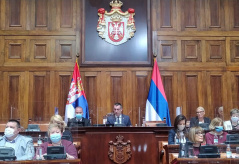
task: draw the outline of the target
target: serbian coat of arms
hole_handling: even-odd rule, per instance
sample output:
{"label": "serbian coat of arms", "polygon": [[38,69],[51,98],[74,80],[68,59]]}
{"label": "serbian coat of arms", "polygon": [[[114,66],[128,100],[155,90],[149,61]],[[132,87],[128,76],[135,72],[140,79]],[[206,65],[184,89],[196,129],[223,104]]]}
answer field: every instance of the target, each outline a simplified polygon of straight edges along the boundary
{"label": "serbian coat of arms", "polygon": [[134,19],[135,11],[133,8],[129,8],[128,11],[124,12],[121,10],[121,6],[124,4],[120,1],[118,0],[114,0],[109,3],[112,8],[110,12],[106,12],[104,8],[100,8],[98,11],[98,16],[99,16],[97,28],[99,35],[102,38],[107,42],[114,45],[119,45],[124,43],[128,40],[133,37],[136,30],[135,23]]}

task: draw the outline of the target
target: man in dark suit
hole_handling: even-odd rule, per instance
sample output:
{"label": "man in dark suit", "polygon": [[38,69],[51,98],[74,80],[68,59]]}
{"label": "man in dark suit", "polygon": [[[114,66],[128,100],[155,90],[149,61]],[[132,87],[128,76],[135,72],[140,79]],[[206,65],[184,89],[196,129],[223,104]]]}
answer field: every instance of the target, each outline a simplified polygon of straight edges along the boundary
{"label": "man in dark suit", "polygon": [[76,107],[75,110],[75,118],[69,119],[67,125],[68,127],[72,127],[87,126],[91,126],[90,121],[89,119],[83,117],[83,108],[79,106],[80,107]]}
{"label": "man in dark suit", "polygon": [[126,126],[130,126],[131,124],[131,122],[129,116],[127,115],[122,114],[122,109],[123,111],[122,105],[119,103],[115,103],[114,106],[114,115],[110,116],[107,117],[107,121],[106,124],[121,124]]}

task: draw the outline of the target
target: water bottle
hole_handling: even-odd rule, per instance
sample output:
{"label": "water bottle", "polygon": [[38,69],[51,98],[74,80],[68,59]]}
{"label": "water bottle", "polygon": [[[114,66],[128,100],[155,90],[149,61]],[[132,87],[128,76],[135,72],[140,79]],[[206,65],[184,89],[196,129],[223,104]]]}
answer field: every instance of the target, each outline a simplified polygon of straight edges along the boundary
{"label": "water bottle", "polygon": [[180,143],[180,156],[181,158],[185,158],[186,157],[186,153],[185,151],[186,147],[185,149],[186,145],[185,143]]}
{"label": "water bottle", "polygon": [[227,158],[231,158],[232,156],[231,147],[230,149],[230,144],[227,144],[226,153]]}
{"label": "water bottle", "polygon": [[215,133],[214,135],[214,145],[217,145],[218,143],[218,137]]}
{"label": "water bottle", "polygon": [[175,133],[174,142],[176,145],[177,143],[178,145],[179,141],[176,134]]}
{"label": "water bottle", "polygon": [[42,152],[41,143],[42,145],[41,135],[39,135],[37,143],[38,144],[38,148],[36,149],[38,149],[38,153],[39,157],[38,160],[42,160]]}

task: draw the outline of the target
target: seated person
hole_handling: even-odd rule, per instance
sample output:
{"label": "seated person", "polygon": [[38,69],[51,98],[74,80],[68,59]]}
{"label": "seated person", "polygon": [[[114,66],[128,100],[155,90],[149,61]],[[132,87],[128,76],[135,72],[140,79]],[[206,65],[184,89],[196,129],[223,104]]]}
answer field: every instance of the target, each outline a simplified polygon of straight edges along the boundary
{"label": "seated person", "polygon": [[[62,127],[63,125],[63,135],[69,136],[69,141],[73,142],[73,139],[71,131],[67,130],[65,130],[66,125],[64,121],[63,122],[63,118],[59,115],[53,115],[50,120],[49,124],[55,124],[53,123],[60,124]],[[48,133],[45,135],[48,136]]]}
{"label": "seated person", "polygon": [[107,121],[106,124],[124,124],[126,126],[130,126],[131,124],[130,117],[127,115],[122,114],[122,109],[123,111],[122,105],[119,103],[115,103],[114,106],[114,115],[110,116],[107,117]]}
{"label": "seated person", "polygon": [[[186,122],[186,117],[183,115],[178,115],[175,119],[174,124],[174,128],[169,131],[168,139],[168,143],[169,145],[172,144],[182,143],[186,143],[187,138],[184,136],[188,135],[186,133],[186,126],[185,128]],[[177,143],[174,142],[176,141]]]}
{"label": "seated person", "polygon": [[231,110],[230,113],[231,119],[227,121],[224,121],[224,126],[225,130],[238,130],[239,128],[238,124],[239,118],[239,110],[235,108]]}
{"label": "seated person", "polygon": [[223,107],[222,105],[221,108],[220,106],[217,110],[217,113],[218,117],[222,119],[223,120],[224,120]]}
{"label": "seated person", "polygon": [[79,106],[80,107],[76,107],[75,110],[75,118],[69,119],[67,125],[68,127],[72,127],[85,126],[91,126],[90,120],[86,118],[83,117],[83,108]]}
{"label": "seated person", "polygon": [[44,159],[43,155],[47,155],[47,147],[50,146],[64,146],[65,150],[67,156],[66,159],[77,159],[78,157],[77,151],[75,147],[72,142],[62,139],[61,139],[63,132],[63,126],[62,126],[59,124],[49,124],[48,131],[48,136],[50,136],[50,142],[45,142],[41,145],[42,149],[42,159]]}
{"label": "seated person", "polygon": [[218,143],[219,144],[224,143],[226,141],[226,137],[227,133],[225,132],[223,132],[223,122],[221,118],[220,118],[217,117],[213,119],[210,124],[209,127],[210,132],[206,133],[205,137],[206,143],[210,145],[215,144],[214,141],[215,141],[214,138],[216,134],[218,141],[217,139]]}
{"label": "seated person", "polygon": [[200,126],[198,125],[202,123],[206,123],[210,124],[211,120],[209,118],[205,117],[204,118],[205,112],[205,111],[203,107],[198,107],[196,110],[196,112],[197,116],[190,119],[190,127]]}
{"label": "seated person", "polygon": [[9,120],[7,124],[4,132],[4,136],[0,139],[0,146],[7,147],[12,147],[15,151],[16,160],[32,160],[34,156],[34,149],[33,142],[32,138],[20,135],[19,133],[21,127],[19,121],[15,120],[11,119],[13,120]]}
{"label": "seated person", "polygon": [[198,127],[194,127],[190,128],[190,130],[188,136],[189,142],[190,140],[193,144],[193,152],[195,156],[198,156],[199,152],[200,154],[200,150],[199,150],[201,145],[203,144],[204,140],[204,131],[201,127],[197,126]]}

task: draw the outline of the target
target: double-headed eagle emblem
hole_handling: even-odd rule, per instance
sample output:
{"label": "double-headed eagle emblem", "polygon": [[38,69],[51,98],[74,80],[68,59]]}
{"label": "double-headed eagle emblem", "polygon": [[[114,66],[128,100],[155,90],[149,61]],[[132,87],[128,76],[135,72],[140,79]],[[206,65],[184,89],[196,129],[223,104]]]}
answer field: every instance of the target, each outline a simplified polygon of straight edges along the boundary
{"label": "double-headed eagle emblem", "polygon": [[112,44],[115,45],[119,45],[126,42],[128,40],[133,37],[136,30],[134,17],[135,13],[135,11],[133,8],[129,8],[128,11],[124,12],[120,9],[123,4],[120,0],[114,0],[109,3],[112,8],[110,12],[106,12],[104,8],[100,8],[98,11],[99,18],[98,21],[97,30],[99,34],[99,36],[107,42]]}

